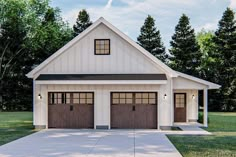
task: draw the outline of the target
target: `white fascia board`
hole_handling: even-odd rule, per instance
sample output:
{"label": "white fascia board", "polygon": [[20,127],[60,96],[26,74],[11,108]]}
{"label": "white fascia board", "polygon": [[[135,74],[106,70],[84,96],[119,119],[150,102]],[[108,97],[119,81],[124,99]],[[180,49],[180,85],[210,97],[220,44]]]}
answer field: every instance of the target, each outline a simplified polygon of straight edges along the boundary
{"label": "white fascia board", "polygon": [[69,48],[81,39],[100,24],[102,23],[108,27],[122,38],[128,42],[130,44],[141,52],[148,58],[156,64],[160,66],[160,68],[164,70],[170,77],[177,77],[178,75],[176,72],[163,63],[154,56],[147,51],[135,42],[122,32],[102,17],[100,17],[97,21],[80,34],[69,42],[64,46],[52,55],[47,59],[26,75],[29,78],[33,78],[35,73],[36,73],[44,67],[53,60],[60,55]]}
{"label": "white fascia board", "polygon": [[189,75],[179,72],[176,71],[177,75],[178,73],[179,75],[180,76],[187,79],[200,83],[208,86],[208,89],[218,89],[222,86],[217,84],[201,79],[190,75]]}
{"label": "white fascia board", "polygon": [[76,81],[72,80],[64,80],[48,81],[39,81],[35,80],[35,83],[38,84],[100,84],[98,85],[103,84],[109,84],[107,85],[112,84],[167,84],[167,81],[165,80],[114,80],[116,81],[112,80],[91,80],[93,81],[89,80],[82,80],[84,81],[78,80],[80,81],[74,80]]}

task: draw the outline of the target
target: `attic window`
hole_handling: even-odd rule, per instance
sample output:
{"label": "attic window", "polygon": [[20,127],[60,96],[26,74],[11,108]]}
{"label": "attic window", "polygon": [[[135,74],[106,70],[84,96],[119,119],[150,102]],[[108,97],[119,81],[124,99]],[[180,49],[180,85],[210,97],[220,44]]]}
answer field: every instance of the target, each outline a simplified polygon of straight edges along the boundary
{"label": "attic window", "polygon": [[95,39],[95,44],[94,42],[95,46],[95,55],[110,55],[110,39]]}

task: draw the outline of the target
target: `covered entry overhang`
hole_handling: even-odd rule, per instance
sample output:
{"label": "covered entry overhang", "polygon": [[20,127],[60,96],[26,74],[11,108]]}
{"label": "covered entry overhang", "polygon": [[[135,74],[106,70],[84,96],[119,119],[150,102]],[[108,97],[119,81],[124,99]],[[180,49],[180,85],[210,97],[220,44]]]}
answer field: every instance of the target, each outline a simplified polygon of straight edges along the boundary
{"label": "covered entry overhang", "polygon": [[167,78],[165,74],[41,74],[36,78],[35,83],[36,84],[167,84]]}
{"label": "covered entry overhang", "polygon": [[[203,108],[204,114],[204,121],[203,123],[206,128],[208,125],[207,116],[208,118],[208,89],[219,89],[221,86],[217,84],[201,79],[188,75],[183,73],[177,72],[177,73],[179,76],[173,79],[173,91],[177,93],[181,93],[181,91],[194,91],[203,90],[203,104],[204,110]],[[175,101],[174,104],[173,106],[175,106]],[[194,97],[194,96],[195,95],[191,96]],[[185,104],[186,106],[186,101]],[[175,97],[174,98],[175,100]]]}

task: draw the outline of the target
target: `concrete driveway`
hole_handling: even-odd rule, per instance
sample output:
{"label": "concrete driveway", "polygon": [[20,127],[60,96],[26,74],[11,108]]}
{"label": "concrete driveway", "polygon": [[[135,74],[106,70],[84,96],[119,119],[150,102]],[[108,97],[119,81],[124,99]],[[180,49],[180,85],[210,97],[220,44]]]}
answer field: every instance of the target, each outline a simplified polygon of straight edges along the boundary
{"label": "concrete driveway", "polygon": [[129,157],[133,156],[140,157],[181,157],[180,153],[176,149],[164,134],[158,131],[154,130],[97,130],[83,130],[51,129],[49,130],[44,130],[39,132],[20,139],[7,144],[0,147],[0,157],[85,157]]}

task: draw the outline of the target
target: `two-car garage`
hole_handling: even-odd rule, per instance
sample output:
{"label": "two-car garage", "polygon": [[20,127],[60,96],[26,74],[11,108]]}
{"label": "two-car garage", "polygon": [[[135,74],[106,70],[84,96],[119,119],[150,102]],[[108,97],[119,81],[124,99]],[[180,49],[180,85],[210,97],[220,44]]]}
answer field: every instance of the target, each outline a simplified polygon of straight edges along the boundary
{"label": "two-car garage", "polygon": [[[110,99],[111,100],[110,107],[110,122],[111,128],[116,129],[130,129],[134,128],[141,129],[157,129],[157,92],[111,92]],[[48,92],[48,128],[94,128],[94,92]]]}

